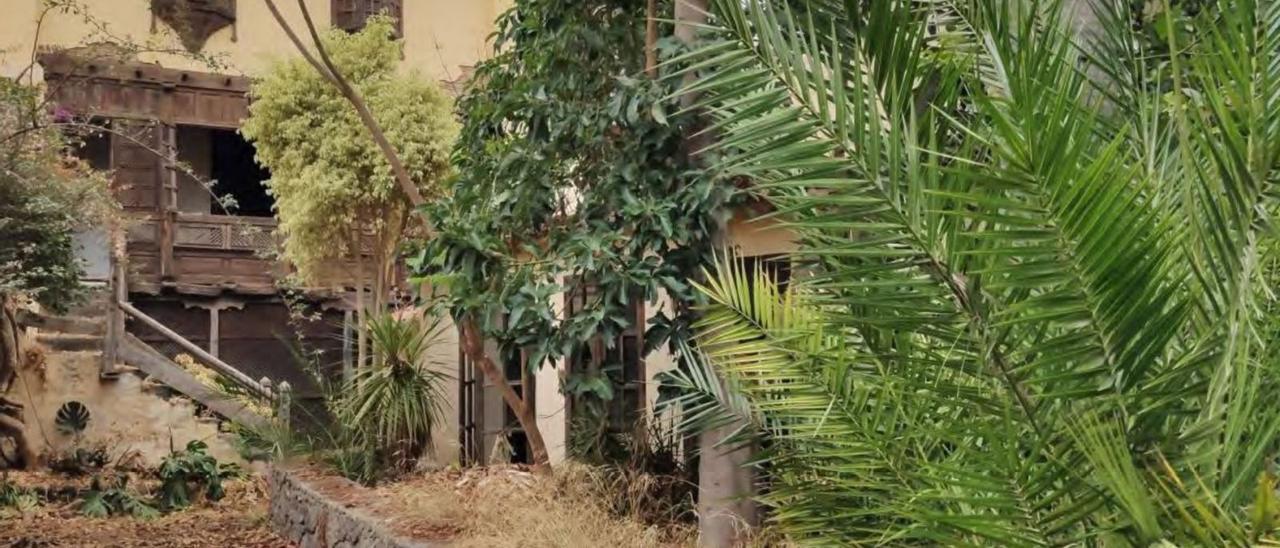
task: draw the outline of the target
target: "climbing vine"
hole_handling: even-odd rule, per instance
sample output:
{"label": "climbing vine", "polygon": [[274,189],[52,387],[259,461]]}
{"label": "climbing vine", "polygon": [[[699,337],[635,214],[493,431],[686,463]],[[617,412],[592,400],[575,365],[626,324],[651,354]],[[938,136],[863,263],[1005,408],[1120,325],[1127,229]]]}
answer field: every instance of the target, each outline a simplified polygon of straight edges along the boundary
{"label": "climbing vine", "polygon": [[[448,305],[456,318],[474,320],[484,338],[496,341],[504,357],[524,355],[529,373],[548,363],[588,351],[588,342],[599,335],[606,347],[635,322],[627,302],[641,299],[652,317],[644,328],[644,353],[683,336],[691,307],[696,297],[689,283],[709,258],[719,214],[732,192],[723,184],[703,177],[690,161],[683,142],[695,119],[679,109],[673,83],[645,75],[645,0],[520,0],[498,20],[494,56],[477,67],[471,88],[458,103],[463,125],[453,159],[459,175],[450,197],[425,209],[438,233],[420,247],[412,264],[426,280],[447,287]],[[616,395],[622,352],[607,352],[601,367],[568,373],[560,389],[571,397],[574,421],[607,421],[606,403]],[[574,431],[602,433],[597,438],[569,444],[582,457],[603,457],[611,452],[607,429],[575,424]],[[579,291],[592,285],[585,304],[568,312],[563,306],[565,292]],[[679,51],[674,40],[664,38],[655,45],[669,59]],[[671,2],[659,2],[658,13],[671,14]]]}

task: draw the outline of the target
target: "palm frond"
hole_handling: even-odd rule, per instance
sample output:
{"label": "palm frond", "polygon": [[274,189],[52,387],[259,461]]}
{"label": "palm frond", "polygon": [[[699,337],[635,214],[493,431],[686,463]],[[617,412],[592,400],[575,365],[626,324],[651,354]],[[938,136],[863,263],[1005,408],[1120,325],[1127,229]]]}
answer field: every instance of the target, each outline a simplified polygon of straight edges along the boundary
{"label": "palm frond", "polygon": [[751,415],[774,446],[761,457],[774,465],[776,519],[797,536],[873,544],[916,543],[1034,545],[1105,541],[1264,542],[1270,533],[1251,530],[1242,516],[1279,449],[1280,410],[1265,399],[1280,383],[1280,364],[1270,351],[1275,335],[1275,242],[1271,223],[1280,169],[1280,11],[1274,2],[1218,0],[1189,15],[1191,39],[1164,9],[1164,45],[1152,45],[1133,23],[1130,2],[1097,1],[1099,26],[1086,32],[1068,26],[1058,3],[901,0],[878,2],[717,0],[707,45],[673,60],[706,113],[718,140],[703,152],[714,175],[743,178],[777,207],[776,218],[799,236],[805,276],[782,293],[725,260],[701,288],[711,303],[698,327],[697,350],[750,405]]}

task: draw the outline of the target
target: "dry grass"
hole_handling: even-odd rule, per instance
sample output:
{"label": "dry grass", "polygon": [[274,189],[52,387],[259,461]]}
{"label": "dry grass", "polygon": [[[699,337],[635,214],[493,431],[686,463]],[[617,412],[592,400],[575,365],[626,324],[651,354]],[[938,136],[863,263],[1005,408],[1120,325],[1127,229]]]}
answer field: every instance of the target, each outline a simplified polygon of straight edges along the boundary
{"label": "dry grass", "polygon": [[609,510],[617,505],[596,470],[580,465],[567,464],[557,467],[554,478],[543,478],[514,467],[441,471],[372,489],[369,510],[389,520],[389,525],[403,534],[418,538],[448,539],[456,547],[494,547],[643,548],[692,546],[696,544],[696,529],[687,524],[646,525],[633,517],[620,517]]}
{"label": "dry grass", "polygon": [[[230,547],[269,548],[286,548],[294,545],[273,534],[267,523],[267,495],[264,481],[256,477],[227,483],[227,496],[217,503],[200,502],[191,508],[149,520],[142,520],[123,516],[99,519],[80,516],[77,493],[86,487],[89,477],[73,478],[44,471],[11,471],[4,475],[13,486],[39,491],[43,500],[40,505],[20,512],[0,512],[0,546],[30,547],[83,546],[217,548]],[[136,485],[142,492],[154,488],[154,480],[138,479]]]}

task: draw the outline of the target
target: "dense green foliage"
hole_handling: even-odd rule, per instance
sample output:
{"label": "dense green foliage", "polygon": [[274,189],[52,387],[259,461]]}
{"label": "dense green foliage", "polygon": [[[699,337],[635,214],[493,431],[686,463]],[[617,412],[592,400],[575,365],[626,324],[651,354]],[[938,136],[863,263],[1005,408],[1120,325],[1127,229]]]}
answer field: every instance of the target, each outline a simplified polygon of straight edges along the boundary
{"label": "dense green foliage", "polygon": [[[278,62],[252,86],[250,113],[240,131],[257,146],[257,160],[272,172],[266,184],[273,198],[284,239],[283,255],[296,266],[304,282],[318,282],[324,278],[326,263],[353,257],[358,230],[377,236],[375,257],[389,256],[409,222],[407,199],[399,189],[388,163],[343,95],[301,58]],[[449,153],[457,131],[449,100],[437,83],[417,72],[399,72],[403,43],[393,38],[391,23],[384,18],[374,18],[361,32],[350,34],[335,29],[324,32],[322,38],[332,60],[364,98],[392,144],[396,147],[423,195],[430,198],[444,194],[443,182],[449,172]]]}
{"label": "dense green foliage", "polygon": [[[697,298],[686,280],[705,264],[717,223],[715,216],[730,194],[722,184],[697,176],[681,144],[694,119],[687,113],[678,114],[671,85],[644,76],[644,0],[520,0],[498,20],[493,56],[477,66],[472,87],[458,103],[464,124],[454,158],[460,176],[452,197],[426,210],[438,232],[413,263],[431,281],[446,286],[451,310],[457,319],[474,318],[486,338],[497,341],[505,357],[525,351],[530,369],[582,350],[586,341],[599,334],[608,342],[635,320],[627,316],[628,299],[640,299],[658,314],[646,332],[646,348],[651,350],[684,331],[688,304]],[[605,363],[598,369],[574,372],[562,388],[570,388],[580,418],[603,420],[603,403],[611,398],[618,363]],[[571,315],[562,310],[563,295],[584,282],[599,288],[583,307]],[[662,291],[672,299],[665,305],[659,301]],[[604,439],[586,445],[599,448]]]}
{"label": "dense green foliage", "polygon": [[715,38],[688,60],[704,66],[702,106],[715,113],[722,175],[749,177],[798,233],[804,270],[783,293],[726,262],[703,290],[713,302],[698,329],[699,350],[732,389],[723,391],[706,370],[685,376],[691,416],[703,423],[725,416],[749,418],[767,439],[773,519],[797,540],[827,545],[938,545],[1243,546],[1276,542],[1280,516],[1274,471],[1280,444],[1280,367],[1275,216],[1280,175],[1280,2],[1206,1],[1196,13],[1165,10],[1163,24],[1191,27],[1197,39],[1183,43],[1178,32],[1163,34],[1169,56],[1159,54],[1125,1],[1106,2],[1084,63],[1053,2],[798,2],[795,12],[765,1],[718,0]]}
{"label": "dense green foliage", "polygon": [[76,143],[52,124],[49,113],[44,110],[39,89],[13,80],[0,79],[0,235],[0,293],[22,293],[55,310],[62,310],[79,294],[79,279],[82,269],[76,256],[72,238],[76,229],[107,223],[113,208],[105,179],[68,155],[68,148]]}

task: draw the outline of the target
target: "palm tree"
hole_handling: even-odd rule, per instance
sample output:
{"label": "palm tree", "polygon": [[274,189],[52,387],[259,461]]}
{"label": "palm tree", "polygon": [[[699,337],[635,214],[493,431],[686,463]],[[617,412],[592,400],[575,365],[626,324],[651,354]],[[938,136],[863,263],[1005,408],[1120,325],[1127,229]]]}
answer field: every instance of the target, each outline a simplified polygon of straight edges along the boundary
{"label": "palm tree", "polygon": [[839,544],[1152,545],[1247,545],[1275,540],[1280,511],[1273,472],[1280,418],[1280,304],[1272,290],[1280,272],[1274,226],[1280,170],[1280,1],[1224,0],[1134,14],[1127,0],[1099,2],[1097,27],[1077,33],[1055,2],[909,0],[837,1],[716,0],[705,45],[675,60],[702,75],[695,85],[719,139],[707,152],[716,175],[749,179],[802,241],[796,258],[805,273],[783,293],[726,258],[702,289],[710,299],[691,360],[716,370],[730,390],[696,367],[676,376],[692,390],[680,400],[695,426],[745,414],[766,440],[772,517],[795,540]]}

